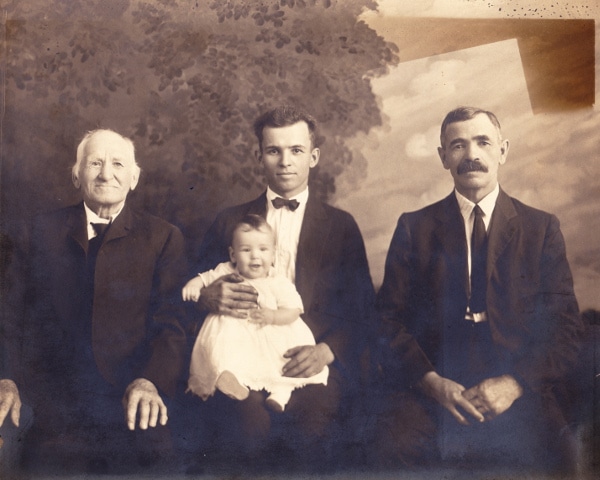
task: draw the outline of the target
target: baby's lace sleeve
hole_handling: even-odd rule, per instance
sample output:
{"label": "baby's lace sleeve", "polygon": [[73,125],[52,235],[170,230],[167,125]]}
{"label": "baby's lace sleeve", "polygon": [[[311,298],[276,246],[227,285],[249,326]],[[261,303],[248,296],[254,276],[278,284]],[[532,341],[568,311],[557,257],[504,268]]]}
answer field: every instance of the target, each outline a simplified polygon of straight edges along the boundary
{"label": "baby's lace sleeve", "polygon": [[214,269],[203,272],[198,274],[202,279],[204,286],[208,286],[222,276],[230,274],[235,273],[235,268],[231,262],[223,262],[218,265]]}

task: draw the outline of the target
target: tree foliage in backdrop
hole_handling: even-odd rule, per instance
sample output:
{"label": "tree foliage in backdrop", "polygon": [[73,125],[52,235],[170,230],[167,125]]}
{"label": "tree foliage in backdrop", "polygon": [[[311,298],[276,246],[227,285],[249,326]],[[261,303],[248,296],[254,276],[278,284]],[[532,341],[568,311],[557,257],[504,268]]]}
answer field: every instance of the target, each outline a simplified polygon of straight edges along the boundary
{"label": "tree foliage in backdrop", "polygon": [[[133,138],[144,176],[131,201],[182,227],[188,238],[199,238],[218,210],[256,195],[265,185],[253,153],[256,147],[251,125],[258,113],[283,102],[302,105],[319,119],[322,160],[313,178],[313,190],[324,199],[332,199],[337,190],[354,188],[365,173],[366,160],[346,146],[346,141],[360,131],[366,132],[383,121],[369,81],[397,63],[396,49],[357,17],[366,9],[377,9],[375,0],[197,0],[11,0],[3,8],[1,58],[3,72],[4,110],[2,114],[2,228],[12,234],[22,221],[38,211],[76,202],[78,196],[69,181],[77,143],[86,130],[101,127],[112,128]],[[343,172],[344,185],[338,181]]]}

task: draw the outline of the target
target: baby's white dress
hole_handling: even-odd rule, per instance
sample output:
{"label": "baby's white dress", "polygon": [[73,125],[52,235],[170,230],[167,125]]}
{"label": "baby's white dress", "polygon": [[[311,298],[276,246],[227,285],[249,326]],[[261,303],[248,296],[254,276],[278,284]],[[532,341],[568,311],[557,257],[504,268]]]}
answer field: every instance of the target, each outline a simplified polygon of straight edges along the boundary
{"label": "baby's white dress", "polygon": [[[284,408],[293,390],[309,384],[320,384],[327,385],[328,367],[318,374],[309,378],[291,378],[282,376],[282,368],[289,360],[282,356],[290,348],[305,345],[315,345],[315,339],[310,329],[300,317],[292,323],[284,325],[254,324],[246,320],[225,315],[209,314],[206,318],[196,340],[192,351],[188,389],[205,400],[214,394],[216,381],[223,371],[228,371],[234,374],[239,382],[252,390],[265,390]],[[297,308],[303,310],[302,301],[293,284],[284,276],[270,274],[267,278],[246,279],[243,281],[257,289],[259,308]],[[208,285],[224,275],[238,272],[230,261],[218,265],[215,269],[201,274],[204,284]]]}

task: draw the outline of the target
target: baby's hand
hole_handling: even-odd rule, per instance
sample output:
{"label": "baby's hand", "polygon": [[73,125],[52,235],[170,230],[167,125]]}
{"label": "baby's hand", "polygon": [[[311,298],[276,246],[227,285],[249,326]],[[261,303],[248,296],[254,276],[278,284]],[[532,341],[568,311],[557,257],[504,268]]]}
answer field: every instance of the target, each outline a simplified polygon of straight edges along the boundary
{"label": "baby's hand", "polygon": [[249,322],[255,324],[271,324],[274,322],[273,313],[274,311],[270,309],[259,308],[250,311],[248,319]]}
{"label": "baby's hand", "polygon": [[204,283],[201,277],[197,276],[192,279],[186,283],[182,290],[182,296],[184,301],[192,301],[197,302],[200,297],[200,290],[204,287]]}

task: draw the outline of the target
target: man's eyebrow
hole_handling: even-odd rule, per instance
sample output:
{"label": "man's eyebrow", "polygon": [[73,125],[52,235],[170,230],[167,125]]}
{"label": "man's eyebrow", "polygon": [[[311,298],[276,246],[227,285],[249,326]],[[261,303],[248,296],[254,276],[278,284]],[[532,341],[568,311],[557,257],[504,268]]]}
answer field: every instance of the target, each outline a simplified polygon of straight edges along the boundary
{"label": "man's eyebrow", "polygon": [[479,141],[484,140],[490,140],[490,137],[488,135],[482,134],[484,135],[478,135],[474,137],[474,139]]}
{"label": "man's eyebrow", "polygon": [[467,140],[459,136],[459,138],[456,138],[450,141],[448,145],[450,146],[454,145],[458,143],[463,143]]}
{"label": "man's eyebrow", "polygon": [[285,149],[307,149],[308,147],[302,144],[297,144],[295,145],[288,146],[272,145],[267,145],[262,148],[267,149],[273,148],[278,150]]}
{"label": "man's eyebrow", "polygon": [[[472,138],[477,141],[481,141],[484,140],[489,141],[490,139],[491,138],[487,135],[483,134],[481,135],[477,135],[473,137]],[[458,143],[463,143],[469,140],[466,139],[461,137],[452,140],[449,144],[450,146],[454,145]]]}

